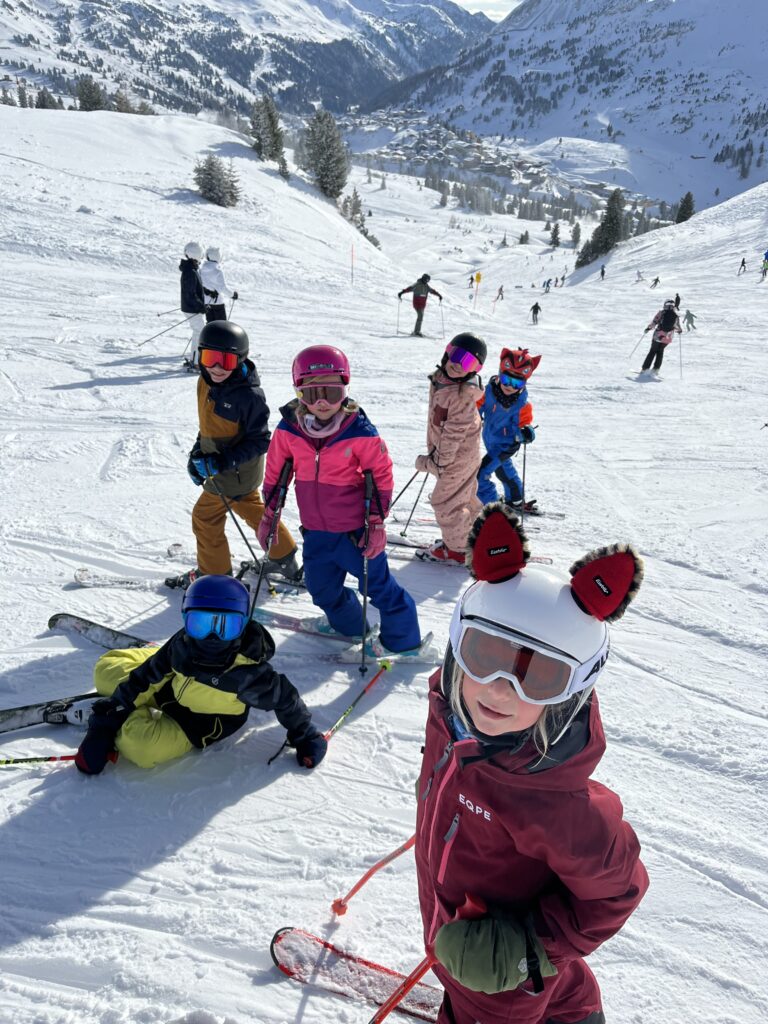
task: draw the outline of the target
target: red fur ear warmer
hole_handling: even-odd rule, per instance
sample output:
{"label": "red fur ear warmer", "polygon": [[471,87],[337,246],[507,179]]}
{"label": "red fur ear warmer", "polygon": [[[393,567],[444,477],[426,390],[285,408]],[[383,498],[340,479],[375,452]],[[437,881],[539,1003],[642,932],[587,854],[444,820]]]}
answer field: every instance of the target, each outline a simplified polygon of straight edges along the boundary
{"label": "red fur ear warmer", "polygon": [[518,518],[503,501],[487,504],[476,520],[468,538],[467,566],[472,576],[476,579],[494,583],[505,581],[513,577],[524,567],[530,556],[529,543]]}
{"label": "red fur ear warmer", "polygon": [[639,589],[644,573],[643,560],[629,544],[615,544],[590,552],[570,567],[572,593],[577,603],[585,611],[601,621],[613,621],[621,617]]}

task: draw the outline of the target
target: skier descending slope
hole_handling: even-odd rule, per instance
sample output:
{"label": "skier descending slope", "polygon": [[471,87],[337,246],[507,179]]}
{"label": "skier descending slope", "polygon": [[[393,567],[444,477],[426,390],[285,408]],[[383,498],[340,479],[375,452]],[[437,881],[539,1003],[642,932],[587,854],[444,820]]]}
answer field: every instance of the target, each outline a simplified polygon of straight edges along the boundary
{"label": "skier descending slope", "polygon": [[[620,798],[590,777],[606,747],[594,686],[610,651],[607,621],[619,618],[641,584],[642,562],[631,548],[617,545],[590,553],[571,567],[571,580],[526,565],[529,546],[517,518],[502,504],[486,506],[470,537],[470,570],[476,581],[465,590],[453,614],[445,663],[430,679],[430,706],[419,786],[415,852],[425,944],[437,961],[433,968],[445,991],[437,1024],[604,1024],[599,987],[584,958],[621,929],[644,895],[649,883],[634,831],[623,819]],[[469,896],[482,916],[463,921],[460,910]]]}
{"label": "skier descending slope", "polygon": [[423,337],[421,329],[428,298],[430,294],[437,296],[442,303],[442,295],[428,284],[431,279],[429,274],[423,274],[419,280],[414,284],[403,289],[398,294],[398,300],[402,299],[403,294],[413,293],[412,305],[416,313],[416,320],[412,336]]}
{"label": "skier descending slope", "polygon": [[[346,354],[332,345],[315,345],[301,351],[293,361],[292,372],[297,398],[281,409],[282,416],[268,449],[264,489],[266,511],[257,535],[263,548],[266,544],[278,507],[281,478],[286,486],[295,475],[296,497],[302,525],[305,583],[314,603],[326,613],[330,630],[351,638],[363,634],[363,612],[356,593],[343,583],[348,572],[367,584],[369,596],[381,615],[380,636],[383,646],[393,653],[417,652],[420,642],[419,626],[414,600],[391,576],[385,551],[386,533],[384,523],[392,496],[392,462],[385,444],[361,408],[346,396],[351,373]],[[370,500],[366,500],[367,475],[371,485]]]}
{"label": "skier descending slope", "polygon": [[497,500],[498,496],[495,484],[491,479],[493,475],[502,483],[504,494],[503,499],[515,509],[521,509],[523,504],[523,484],[511,458],[523,444],[533,443],[535,436],[532,406],[528,399],[527,382],[541,360],[541,356],[531,356],[526,349],[511,350],[506,348],[501,351],[499,375],[492,377],[478,406],[483,423],[482,436],[486,451],[478,473],[478,499],[484,505]]}
{"label": "skier descending slope", "polygon": [[679,315],[674,299],[669,299],[664,304],[663,308],[657,312],[650,324],[644,329],[644,333],[654,329],[651,346],[642,366],[642,371],[648,371],[654,362],[652,373],[656,374],[660,370],[663,360],[665,348],[673,339],[674,333],[682,333]]}
{"label": "skier descending slope", "polygon": [[[265,508],[258,489],[263,479],[264,459],[270,436],[268,425],[269,410],[254,363],[247,359],[249,344],[246,331],[230,321],[213,321],[205,326],[200,336],[200,356],[201,376],[196,388],[200,430],[189,457],[188,472],[194,484],[203,485],[203,491],[193,509],[192,523],[197,543],[198,568],[170,581],[170,585],[185,586],[203,573],[228,574],[232,572],[231,555],[225,532],[228,506],[254,530],[258,529]],[[265,571],[280,573],[290,580],[301,579],[296,543],[287,528],[281,525],[271,548]]]}
{"label": "skier descending slope", "polygon": [[473,521],[482,506],[476,495],[477,484],[476,477],[480,464],[480,417],[476,406],[482,395],[482,383],[479,373],[488,351],[485,342],[473,334],[466,332],[455,336],[447,346],[440,364],[429,378],[430,385],[427,433],[428,454],[417,455],[414,466],[417,470],[435,475],[437,482],[430,498],[443,539],[418,554],[423,559],[464,564],[467,537]]}
{"label": "skier descending slope", "polygon": [[245,725],[250,708],[275,712],[302,767],[313,768],[323,759],[327,745],[295,687],[268,664],[276,650],[271,636],[263,626],[249,619],[249,596],[246,586],[229,576],[209,575],[194,582],[185,593],[182,608],[184,626],[159,648],[145,647],[108,651],[96,664],[94,673],[95,689],[107,699],[94,702],[87,733],[77,753],[75,765],[85,774],[100,774],[114,750],[140,767],[150,768],[176,758],[195,748],[202,749],[238,731]]}

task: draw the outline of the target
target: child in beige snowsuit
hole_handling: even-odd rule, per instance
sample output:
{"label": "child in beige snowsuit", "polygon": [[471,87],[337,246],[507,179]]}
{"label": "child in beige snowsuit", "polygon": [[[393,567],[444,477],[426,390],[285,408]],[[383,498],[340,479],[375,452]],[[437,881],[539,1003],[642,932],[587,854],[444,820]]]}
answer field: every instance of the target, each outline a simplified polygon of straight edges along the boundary
{"label": "child in beige snowsuit", "polygon": [[430,391],[427,432],[428,455],[418,455],[415,462],[416,470],[433,474],[438,479],[430,499],[443,540],[416,553],[422,559],[463,564],[469,531],[481,508],[476,492],[476,477],[481,461],[480,443],[481,423],[477,405],[483,394],[479,373],[487,354],[486,344],[471,333],[462,333],[453,338],[447,347],[440,365],[430,377]]}

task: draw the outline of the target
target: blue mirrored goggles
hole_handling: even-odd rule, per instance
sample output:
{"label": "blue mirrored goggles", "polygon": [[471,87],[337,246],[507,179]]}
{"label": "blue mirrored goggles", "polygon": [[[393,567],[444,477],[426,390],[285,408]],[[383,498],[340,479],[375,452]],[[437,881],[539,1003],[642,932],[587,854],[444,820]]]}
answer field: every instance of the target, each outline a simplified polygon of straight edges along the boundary
{"label": "blue mirrored goggles", "polygon": [[526,381],[502,372],[499,375],[499,379],[502,384],[508,387],[512,387],[516,389],[521,389],[525,387]]}
{"label": "blue mirrored goggles", "polygon": [[199,640],[205,639],[212,635],[219,637],[222,641],[231,641],[240,637],[246,627],[247,617],[239,612],[192,609],[185,612],[184,617],[185,630],[190,637]]}

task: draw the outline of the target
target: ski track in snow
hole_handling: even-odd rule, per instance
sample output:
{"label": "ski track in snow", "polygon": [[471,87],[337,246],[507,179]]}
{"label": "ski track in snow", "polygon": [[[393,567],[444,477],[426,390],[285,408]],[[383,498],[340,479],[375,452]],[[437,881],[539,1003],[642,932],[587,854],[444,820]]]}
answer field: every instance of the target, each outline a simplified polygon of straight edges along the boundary
{"label": "ski track in snow", "polygon": [[[3,316],[1,381],[4,578],[0,607],[7,623],[0,698],[4,707],[87,689],[98,650],[91,642],[46,631],[49,615],[64,609],[157,641],[178,629],[181,594],[163,589],[162,578],[188,563],[165,556],[172,541],[193,559],[190,511],[197,494],[184,469],[197,429],[194,379],[181,371],[184,325],[139,348],[138,344],[182,317],[154,315],[178,302],[178,258],[190,237],[223,246],[227,277],[242,296],[233,314],[246,328],[273,414],[290,395],[289,360],[303,345],[327,340],[345,347],[352,362],[352,388],[392,450],[399,491],[424,445],[428,375],[444,350],[440,307],[429,302],[424,340],[407,337],[413,310],[395,295],[426,270],[442,293],[446,335],[473,328],[487,337],[492,365],[502,345],[525,345],[544,356],[530,389],[539,431],[527,454],[527,493],[566,518],[527,520],[534,554],[551,556],[561,572],[588,549],[631,539],[646,558],[646,579],[636,603],[614,632],[612,655],[599,689],[609,747],[596,776],[618,790],[643,846],[652,889],[625,929],[589,959],[601,982],[608,1019],[629,1024],[696,1020],[697,1024],[763,1024],[768,1017],[768,859],[765,849],[768,615],[766,491],[764,294],[734,273],[743,252],[753,267],[768,243],[768,185],[677,226],[630,241],[608,259],[605,282],[589,267],[543,297],[538,284],[575,262],[570,248],[551,254],[542,225],[439,209],[436,194],[392,173],[384,191],[352,174],[383,250],[374,250],[300,179],[285,183],[226,130],[187,118],[67,114],[0,107],[0,250],[14,269],[13,296]],[[423,957],[412,852],[377,874],[336,921],[329,908],[371,864],[411,835],[429,672],[397,664],[368,694],[332,742],[323,767],[309,776],[288,751],[267,767],[284,736],[273,716],[253,714],[245,731],[207,752],[146,772],[123,762],[88,780],[68,766],[4,769],[0,821],[4,862],[0,932],[0,1018],[18,1024],[353,1024],[370,1017],[370,1008],[300,986],[278,974],[268,955],[269,938],[282,925],[298,925],[406,973]],[[316,661],[329,647],[319,639],[276,632],[277,658],[327,729],[365,685],[355,667]],[[683,380],[677,342],[667,350],[661,383],[651,390],[624,379],[645,355],[645,340],[629,354],[668,290],[698,315],[697,332],[683,335]],[[444,646],[453,605],[467,579],[463,572],[396,557],[392,569],[417,600],[422,625]],[[246,194],[237,210],[218,210],[190,192],[192,165],[205,150],[231,153]],[[40,727],[2,737],[2,752],[20,756],[71,751],[79,740],[75,728]],[[147,581],[146,590],[79,588],[72,578],[77,567]],[[313,609],[307,594],[282,594],[264,603],[293,614]],[[531,230],[531,245],[495,248],[503,232]],[[466,306],[466,273],[483,269],[477,306]],[[634,287],[635,270],[661,277],[665,291]],[[235,565],[249,554],[231,526],[228,530]],[[432,541],[437,527],[413,522],[408,535]],[[397,504],[406,519],[417,495],[415,483]],[[537,328],[527,318],[535,297],[545,308]],[[724,320],[729,352],[727,374],[721,366]],[[415,516],[430,516],[427,487]],[[355,244],[355,284],[350,285],[350,251]],[[447,228],[453,212],[468,233]],[[298,525],[292,496],[285,521]],[[499,283],[507,299],[491,305]]]}

